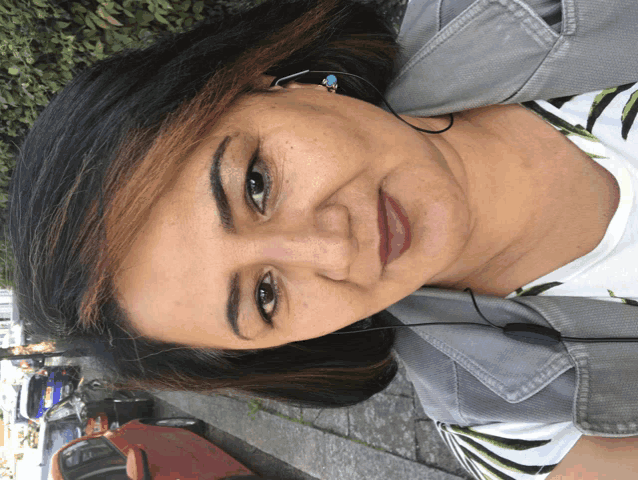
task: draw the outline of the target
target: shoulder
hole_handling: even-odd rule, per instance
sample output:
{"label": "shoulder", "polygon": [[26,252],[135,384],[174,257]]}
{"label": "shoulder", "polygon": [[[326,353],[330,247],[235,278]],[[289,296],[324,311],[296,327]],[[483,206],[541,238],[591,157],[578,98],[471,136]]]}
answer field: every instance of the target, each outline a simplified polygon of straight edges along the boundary
{"label": "shoulder", "polygon": [[[623,0],[609,0],[603,10],[595,0],[572,0],[567,2],[519,0],[451,0],[443,3],[431,0],[412,0],[408,6],[398,38],[402,47],[397,74],[386,93],[386,98],[396,111],[410,115],[431,116],[499,103],[518,103],[531,100],[551,98],[596,90],[633,81],[638,64],[634,46],[636,39],[635,24],[638,19],[638,2]],[[552,16],[543,16],[541,6],[551,4],[561,9],[561,23],[555,24]],[[444,14],[446,4],[451,14]]]}

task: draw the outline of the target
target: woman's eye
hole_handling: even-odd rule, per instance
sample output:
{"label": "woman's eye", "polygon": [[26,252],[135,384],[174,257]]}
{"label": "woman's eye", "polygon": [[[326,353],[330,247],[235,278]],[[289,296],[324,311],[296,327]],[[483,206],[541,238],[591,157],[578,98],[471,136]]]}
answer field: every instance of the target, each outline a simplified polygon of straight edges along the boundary
{"label": "woman's eye", "polygon": [[255,162],[252,163],[248,170],[246,180],[246,192],[248,197],[261,214],[265,213],[268,196],[270,180],[267,171]]}
{"label": "woman's eye", "polygon": [[268,272],[259,282],[256,294],[256,301],[261,315],[268,324],[272,325],[272,317],[273,317],[277,307],[277,302],[276,285],[274,285],[273,277],[271,272]]}

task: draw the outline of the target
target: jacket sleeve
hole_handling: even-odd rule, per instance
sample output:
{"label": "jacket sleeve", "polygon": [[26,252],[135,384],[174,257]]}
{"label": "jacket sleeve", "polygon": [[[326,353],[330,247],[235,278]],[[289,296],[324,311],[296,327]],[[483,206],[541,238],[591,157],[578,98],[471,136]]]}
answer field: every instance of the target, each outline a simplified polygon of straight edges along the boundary
{"label": "jacket sleeve", "polygon": [[632,0],[561,0],[558,24],[552,24],[550,17],[556,20],[556,15],[543,15],[538,6],[541,2],[535,0],[411,0],[405,14],[398,40],[402,46],[398,74],[386,92],[386,98],[396,111],[407,114],[425,116],[459,111],[492,104],[511,103],[573,95],[638,81],[638,58],[635,48],[638,43],[638,2]]}

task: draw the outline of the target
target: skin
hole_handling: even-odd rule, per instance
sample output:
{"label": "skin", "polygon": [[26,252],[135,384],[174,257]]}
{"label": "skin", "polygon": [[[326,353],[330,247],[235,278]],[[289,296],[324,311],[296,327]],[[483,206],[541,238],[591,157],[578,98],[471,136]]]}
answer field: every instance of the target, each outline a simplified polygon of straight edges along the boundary
{"label": "skin", "polygon": [[551,473],[547,480],[628,480],[638,477],[638,437],[613,438],[590,436],[582,436],[570,451]]}
{"label": "skin", "polygon": [[[601,240],[618,204],[618,188],[614,178],[541,118],[519,106],[494,106],[456,114],[454,127],[442,135],[429,135],[415,130],[375,105],[331,93],[321,86],[292,84],[274,88],[278,95],[247,98],[239,102],[200,145],[171,190],[158,202],[114,281],[122,304],[141,333],[153,338],[190,345],[228,349],[266,348],[328,334],[388,307],[424,285],[458,289],[470,287],[476,292],[501,296],[591,251]],[[399,202],[409,219],[413,239],[409,249],[383,268],[379,255],[378,198],[380,187]],[[220,172],[234,219],[236,234],[223,231],[208,180],[213,152],[227,135],[232,136]],[[272,176],[272,190],[263,215],[245,201],[245,173],[259,141],[261,153],[256,172]],[[276,283],[279,294],[271,327],[261,318],[254,295],[265,275]],[[229,281],[234,272],[242,273],[238,329],[246,339],[236,337],[225,318]],[[401,117],[419,127],[436,130],[447,126],[448,118]]]}

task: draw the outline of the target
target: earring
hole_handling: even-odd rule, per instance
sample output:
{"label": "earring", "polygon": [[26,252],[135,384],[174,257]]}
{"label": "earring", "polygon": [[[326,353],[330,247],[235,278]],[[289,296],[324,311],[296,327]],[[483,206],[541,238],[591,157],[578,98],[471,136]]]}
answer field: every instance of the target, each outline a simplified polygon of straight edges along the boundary
{"label": "earring", "polygon": [[[308,73],[328,73],[328,74],[321,84],[327,88],[329,92],[333,92],[337,90],[337,78],[329,71],[318,71],[304,70],[294,74],[279,78],[275,78],[271,83],[270,87],[279,86],[280,83],[293,80],[302,76]],[[378,94],[390,111],[393,114],[400,120],[418,131],[430,134],[438,134],[443,133],[450,129],[453,125],[454,119],[452,113],[449,113],[450,117],[450,122],[448,126],[443,129],[435,131],[419,128],[407,122],[395,112],[386,100],[381,92],[372,84],[367,80],[357,75],[344,72],[334,72],[340,74],[354,77],[364,81],[370,85]]]}
{"label": "earring", "polygon": [[334,92],[338,89],[337,79],[335,75],[330,74],[325,78],[323,79],[322,84],[324,87],[325,85],[329,92]]}

